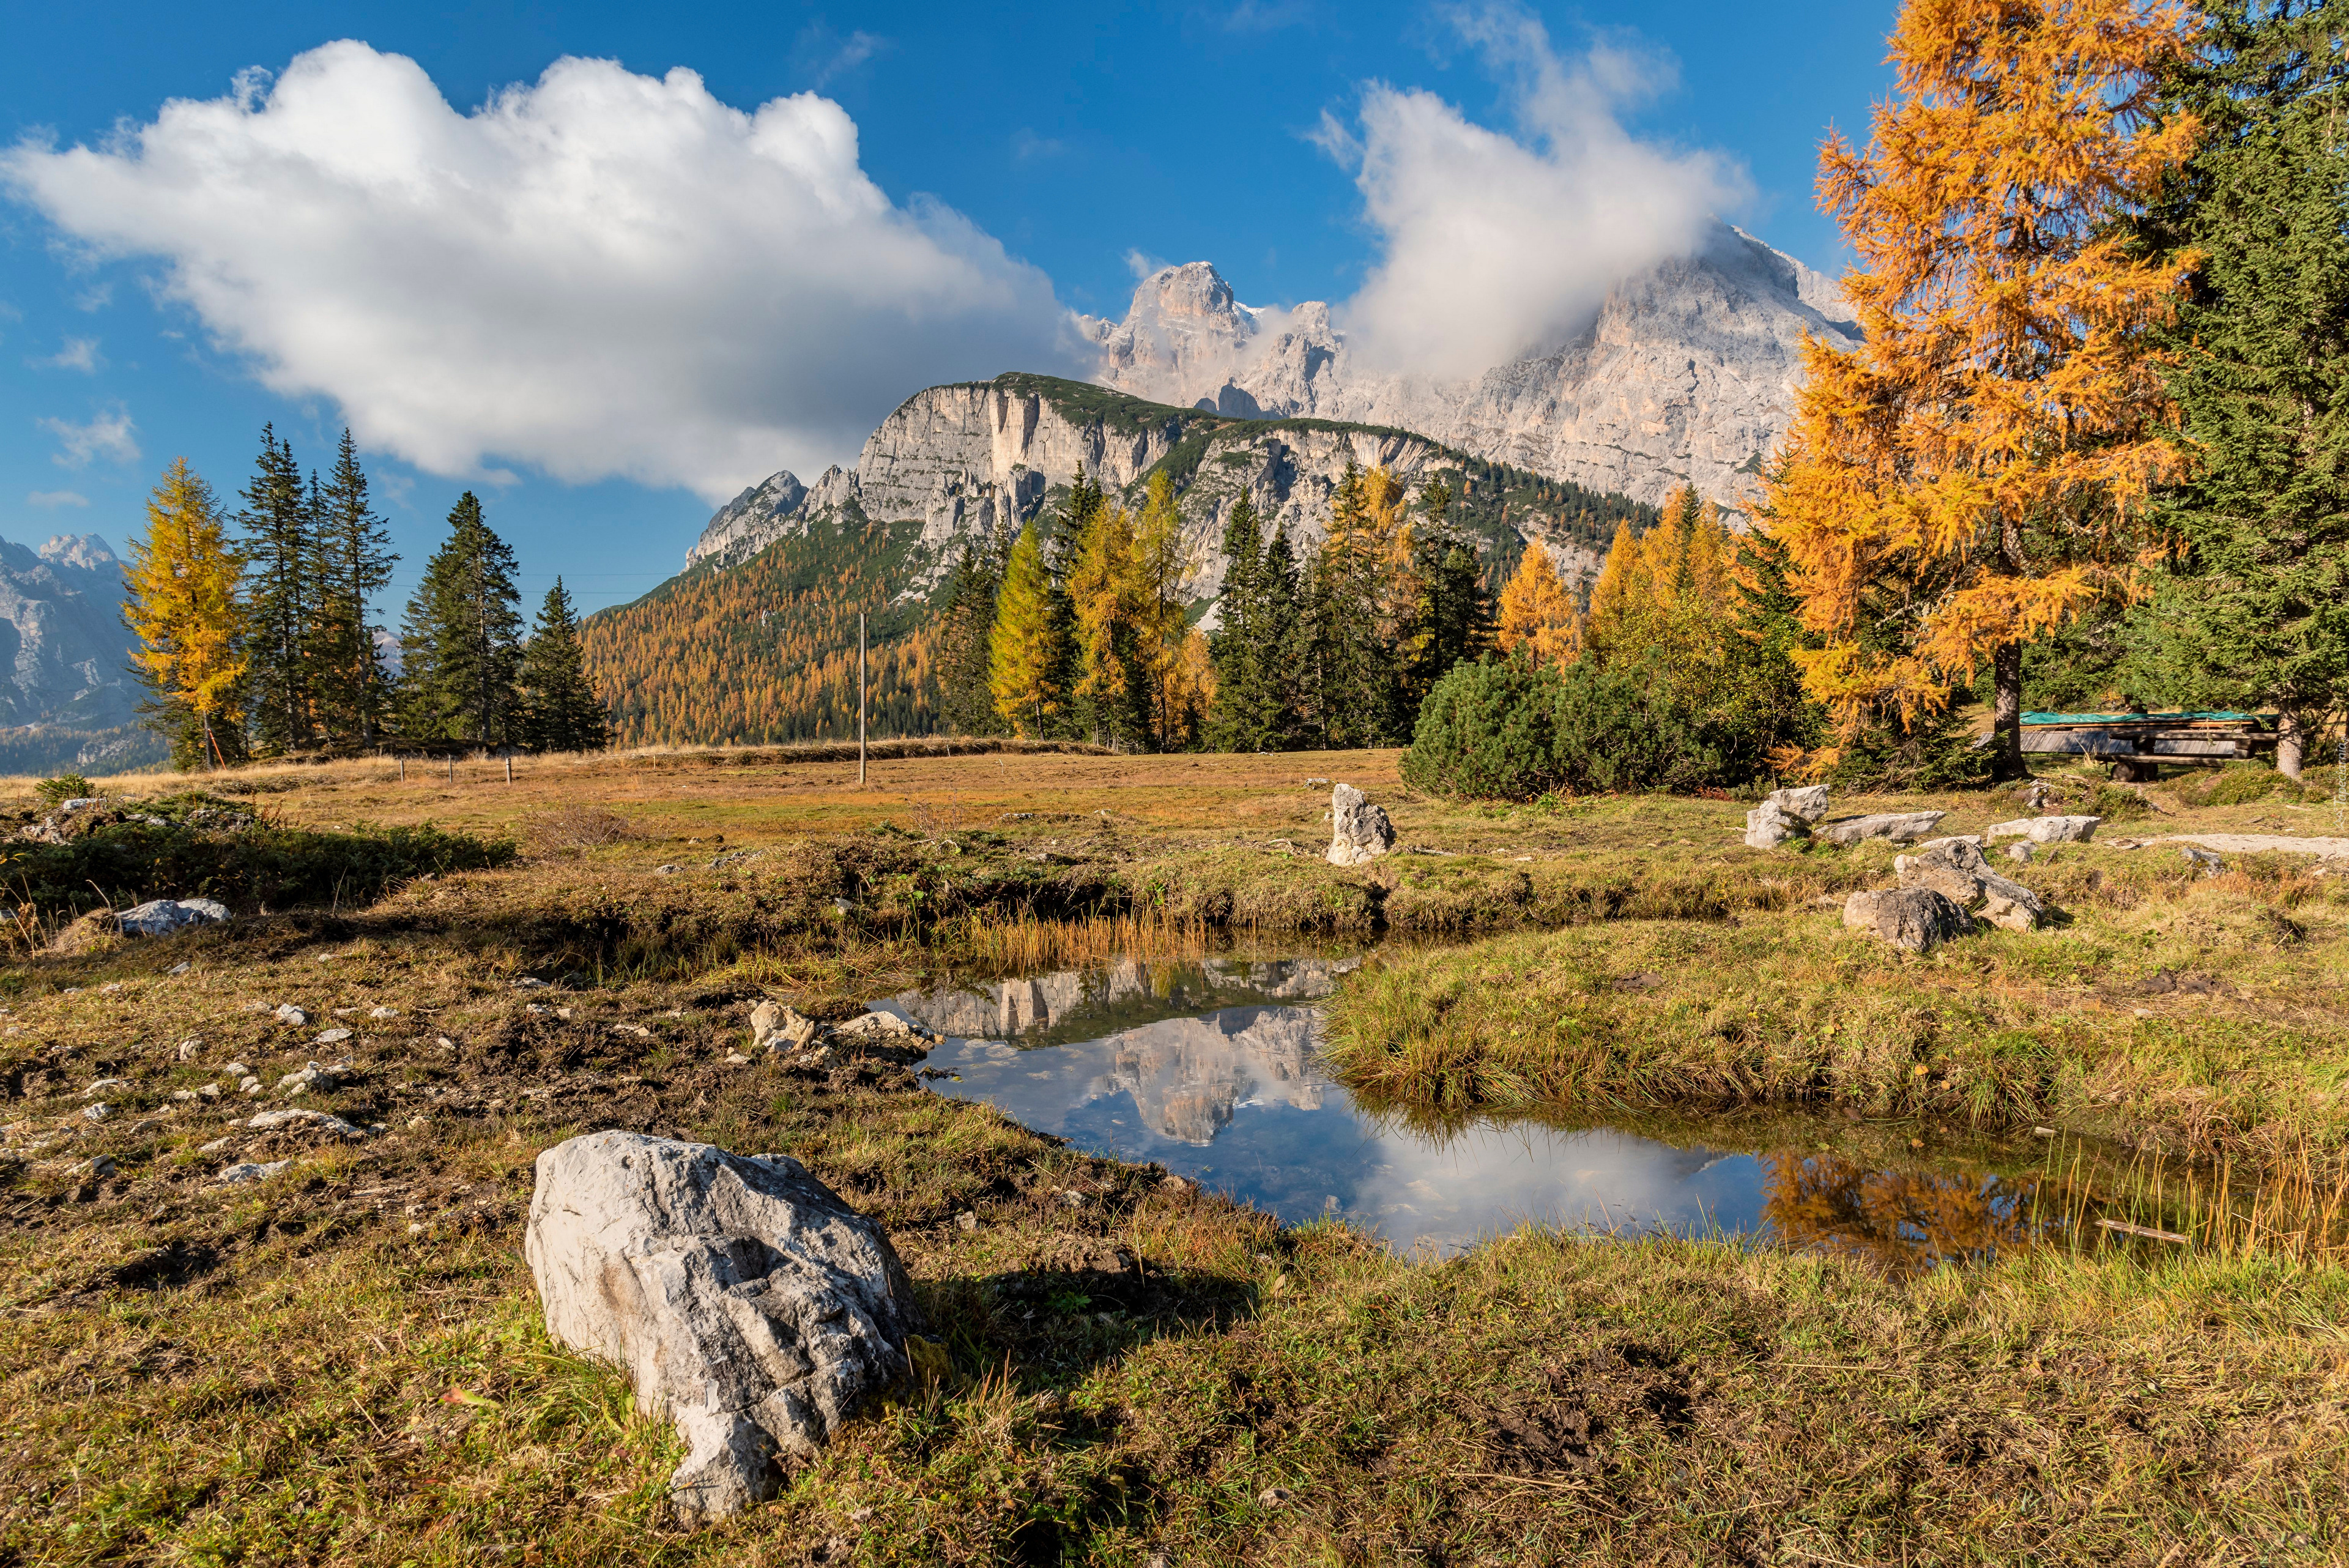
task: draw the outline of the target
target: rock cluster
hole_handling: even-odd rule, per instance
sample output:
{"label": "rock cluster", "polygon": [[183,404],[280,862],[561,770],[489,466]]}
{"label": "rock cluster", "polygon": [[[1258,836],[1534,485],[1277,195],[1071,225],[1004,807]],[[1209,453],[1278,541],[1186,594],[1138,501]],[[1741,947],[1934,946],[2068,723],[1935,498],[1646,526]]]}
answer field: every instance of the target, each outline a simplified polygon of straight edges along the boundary
{"label": "rock cluster", "polygon": [[782,1004],[767,1000],[753,1009],[750,1020],[750,1051],[769,1054],[794,1067],[826,1071],[856,1057],[909,1065],[925,1058],[940,1035],[895,1013],[874,1011],[837,1024],[824,1025]]}
{"label": "rock cluster", "polygon": [[1357,866],[1387,854],[1392,847],[1396,837],[1389,815],[1361,791],[1341,782],[1333,787],[1330,814],[1333,838],[1327,853],[1328,863],[1341,867]]}
{"label": "rock cluster", "polygon": [[674,1421],[688,1450],[670,1482],[678,1513],[697,1522],[729,1515],[775,1490],[778,1459],[812,1455],[859,1407],[906,1374],[914,1307],[909,1282],[884,1231],[786,1156],[741,1157],[708,1146],[610,1130],[571,1139],[539,1155],[524,1247],[554,1339],[628,1369],[641,1410]]}
{"label": "rock cluster", "polygon": [[2033,929],[2046,917],[2048,907],[2036,892],[1991,869],[1978,845],[1967,838],[1940,840],[1919,855],[1898,857],[1894,864],[1901,888],[1930,888],[1996,927],[2018,930]]}

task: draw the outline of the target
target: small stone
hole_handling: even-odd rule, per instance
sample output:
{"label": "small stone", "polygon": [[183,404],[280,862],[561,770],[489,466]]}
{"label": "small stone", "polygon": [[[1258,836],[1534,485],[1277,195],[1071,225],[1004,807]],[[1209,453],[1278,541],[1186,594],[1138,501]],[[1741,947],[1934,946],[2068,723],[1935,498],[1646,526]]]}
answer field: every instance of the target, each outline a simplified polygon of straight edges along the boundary
{"label": "small stone", "polygon": [[110,994],[118,992],[121,990],[120,982],[109,982],[98,988],[100,994]]}
{"label": "small stone", "polygon": [[453,1053],[457,1048],[455,1043],[449,1037],[443,1035],[436,1037],[436,1046],[441,1053]]}
{"label": "small stone", "polygon": [[198,1100],[199,1096],[195,1091],[182,1089],[171,1092],[170,1098],[176,1103],[192,1103]]}
{"label": "small stone", "polygon": [[378,1005],[369,1009],[368,1017],[377,1020],[396,1018],[399,1015],[398,1008],[388,1005]]}
{"label": "small stone", "polygon": [[1257,1506],[1268,1508],[1278,1508],[1287,1505],[1294,1499],[1295,1493],[1289,1489],[1276,1486],[1265,1489],[1257,1498]]}
{"label": "small stone", "polygon": [[179,1043],[176,1053],[177,1060],[183,1063],[193,1060],[200,1052],[204,1043],[202,1037],[191,1037]]}
{"label": "small stone", "polygon": [[209,1099],[217,1099],[222,1092],[218,1082],[212,1082],[202,1085],[194,1092],[197,1096]]}
{"label": "small stone", "polygon": [[102,1179],[116,1175],[118,1168],[117,1162],[110,1156],[98,1155],[76,1167],[78,1172],[89,1178]]}
{"label": "small stone", "polygon": [[2034,1126],[2032,1130],[2033,1136],[2044,1138],[2054,1137],[2057,1136],[2056,1130],[2046,1127]]}
{"label": "small stone", "polygon": [[202,1145],[197,1153],[207,1156],[215,1155],[226,1152],[235,1140],[233,1137],[225,1136]]}
{"label": "small stone", "polygon": [[183,975],[191,971],[191,966],[190,962],[184,961],[173,966],[166,972],[170,975],[174,976]]}
{"label": "small stone", "polygon": [[243,1093],[249,1096],[256,1096],[264,1093],[264,1086],[257,1077],[247,1077],[240,1086]]}
{"label": "small stone", "polygon": [[238,1080],[252,1076],[251,1069],[240,1062],[231,1062],[221,1068],[222,1074],[230,1079]]}
{"label": "small stone", "polygon": [[346,1137],[356,1137],[363,1136],[362,1129],[331,1114],[298,1107],[291,1107],[256,1114],[244,1124],[252,1131],[269,1131],[293,1127],[311,1127]]}
{"label": "small stone", "polygon": [[80,1093],[84,1097],[111,1088],[126,1088],[129,1086],[128,1080],[118,1077],[105,1077],[95,1080]]}
{"label": "small stone", "polygon": [[749,1064],[750,1059],[738,1051],[730,1051],[723,1060],[726,1064],[734,1065],[740,1065]]}
{"label": "small stone", "polygon": [[569,1021],[573,1015],[573,1008],[566,1006],[558,1006],[553,1011],[559,1021]]}
{"label": "small stone", "polygon": [[353,1038],[354,1031],[348,1028],[337,1027],[321,1032],[316,1038],[315,1044],[337,1044]]}
{"label": "small stone", "polygon": [[976,1231],[980,1225],[976,1213],[967,1210],[957,1215],[955,1224],[958,1230],[967,1233]]}
{"label": "small stone", "polygon": [[142,904],[112,918],[116,929],[127,936],[160,937],[191,926],[224,921],[231,916],[227,907],[207,898],[180,900],[160,899]]}
{"label": "small stone", "polygon": [[611,1024],[609,1033],[639,1039],[651,1039],[654,1033],[649,1028],[642,1025],[623,1023]]}
{"label": "small stone", "polygon": [[1088,1200],[1085,1194],[1072,1189],[1064,1191],[1060,1195],[1065,1206],[1071,1208],[1080,1208],[1084,1206]]}
{"label": "small stone", "polygon": [[102,1122],[112,1115],[112,1106],[105,1103],[98,1103],[82,1107],[81,1116],[90,1122]]}
{"label": "small stone", "polygon": [[667,876],[679,874],[683,868],[680,865],[673,864],[664,864],[656,868],[657,874]]}
{"label": "small stone", "polygon": [[225,1184],[242,1184],[269,1179],[284,1172],[293,1163],[288,1159],[264,1163],[244,1162],[227,1166],[216,1175],[215,1181]]}
{"label": "small stone", "polygon": [[2030,864],[2036,855],[2035,846],[2026,839],[2010,845],[2005,851],[2007,858],[2019,864]]}
{"label": "small stone", "polygon": [[307,1024],[310,1016],[304,1009],[290,1003],[278,1005],[273,1015],[280,1022],[290,1026],[299,1027]]}
{"label": "small stone", "polygon": [[512,983],[513,988],[519,990],[526,990],[545,988],[547,982],[536,977],[524,976],[515,979]]}
{"label": "small stone", "polygon": [[551,1010],[543,1005],[534,1002],[526,1003],[526,1012],[533,1015],[547,1015]]}
{"label": "small stone", "polygon": [[2186,844],[2181,846],[2181,857],[2189,866],[2199,870],[2205,879],[2222,875],[2225,868],[2225,861],[2223,856],[2197,845]]}
{"label": "small stone", "polygon": [[410,1117],[405,1126],[409,1130],[419,1130],[424,1128],[428,1124],[428,1118],[421,1115],[417,1115]]}

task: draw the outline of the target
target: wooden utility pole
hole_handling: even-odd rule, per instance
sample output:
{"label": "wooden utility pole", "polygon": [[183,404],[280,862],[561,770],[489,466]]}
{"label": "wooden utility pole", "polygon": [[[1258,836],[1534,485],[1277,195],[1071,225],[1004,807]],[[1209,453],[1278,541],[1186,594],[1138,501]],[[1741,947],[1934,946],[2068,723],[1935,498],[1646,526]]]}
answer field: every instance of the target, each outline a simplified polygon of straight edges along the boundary
{"label": "wooden utility pole", "polygon": [[867,647],[865,613],[859,612],[859,784],[862,787],[866,782],[866,738]]}

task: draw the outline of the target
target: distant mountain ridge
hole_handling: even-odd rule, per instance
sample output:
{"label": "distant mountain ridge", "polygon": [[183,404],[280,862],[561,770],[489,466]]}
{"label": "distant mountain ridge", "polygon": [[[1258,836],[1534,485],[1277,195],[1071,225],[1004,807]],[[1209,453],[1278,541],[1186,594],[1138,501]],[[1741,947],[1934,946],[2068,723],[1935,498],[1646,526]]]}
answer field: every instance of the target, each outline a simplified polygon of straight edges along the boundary
{"label": "distant mountain ridge", "polygon": [[122,565],[100,535],[56,535],[36,547],[0,539],[0,773],[129,767],[160,759],[166,748],[134,721],[142,692],[129,669],[134,639],[121,618],[125,590]]}
{"label": "distant mountain ridge", "polygon": [[1243,306],[1213,265],[1200,261],[1163,269],[1141,283],[1123,322],[1087,317],[1084,327],[1102,348],[1096,380],[1140,397],[1251,418],[1307,416],[1404,428],[1490,461],[1654,504],[1682,483],[1734,510],[1758,496],[1762,469],[1783,439],[1801,376],[1800,346],[1806,332],[1838,347],[1856,347],[1859,335],[1836,282],[1738,229],[1715,222],[1690,256],[1671,258],[1614,286],[1587,326],[1555,347],[1460,381],[1378,371],[1361,365],[1326,304],[1309,301],[1287,311]]}

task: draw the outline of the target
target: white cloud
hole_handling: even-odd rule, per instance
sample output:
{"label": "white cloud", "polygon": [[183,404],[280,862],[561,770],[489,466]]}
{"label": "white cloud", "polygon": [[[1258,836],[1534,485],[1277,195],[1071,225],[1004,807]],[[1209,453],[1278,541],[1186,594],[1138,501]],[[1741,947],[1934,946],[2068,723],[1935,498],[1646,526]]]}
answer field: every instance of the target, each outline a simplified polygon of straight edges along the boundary
{"label": "white cloud", "polygon": [[67,340],[57,355],[34,362],[40,368],[77,369],[85,372],[94,372],[98,367],[98,340],[94,338],[72,338]]}
{"label": "white cloud", "polygon": [[61,490],[46,492],[36,491],[29,493],[26,497],[27,503],[36,507],[50,508],[63,506],[86,507],[90,504],[88,499],[76,492]]}
{"label": "white cloud", "polygon": [[802,29],[794,52],[806,68],[814,87],[820,89],[871,59],[887,47],[887,39],[859,29],[841,37],[820,20]]}
{"label": "white cloud", "polygon": [[864,434],[908,392],[930,382],[1071,365],[1075,341],[1048,279],[954,211],[923,198],[895,204],[860,169],[855,125],[836,103],[805,93],[741,112],[716,100],[692,71],[638,77],[611,62],[566,58],[468,115],[454,111],[415,62],[346,40],[300,55],[274,81],[246,75],[229,98],[167,103],[155,119],[99,148],[21,144],[0,158],[0,178],[66,232],[104,254],[163,256],[166,287],[280,394],[334,398],[362,443],[440,474],[480,477],[500,458],[580,483],[615,475],[689,486],[716,501],[782,465],[811,472],[854,453]]}
{"label": "white cloud", "polygon": [[1123,259],[1134,278],[1139,282],[1164,269],[1167,265],[1163,259],[1150,254],[1137,248],[1130,248],[1125,252]]}
{"label": "white cloud", "polygon": [[1713,152],[1676,151],[1637,140],[1618,118],[1622,107],[1674,82],[1670,58],[1601,41],[1578,60],[1561,59],[1538,19],[1515,4],[1452,12],[1451,23],[1507,85],[1517,124],[1512,135],[1474,124],[1455,107],[1423,90],[1366,85],[1356,130],[1326,114],[1311,140],[1353,171],[1383,254],[1342,315],[1353,349],[1377,365],[1442,376],[1466,377],[1557,341],[1587,317],[1614,283],[1696,244],[1708,216],[1744,200],[1747,185],[1741,167]]}
{"label": "white cloud", "polygon": [[63,467],[80,469],[99,456],[121,464],[135,462],[141,453],[134,438],[135,425],[123,404],[117,402],[104,406],[88,422],[78,425],[55,417],[36,420],[36,426],[58,438],[60,449],[52,461]]}

